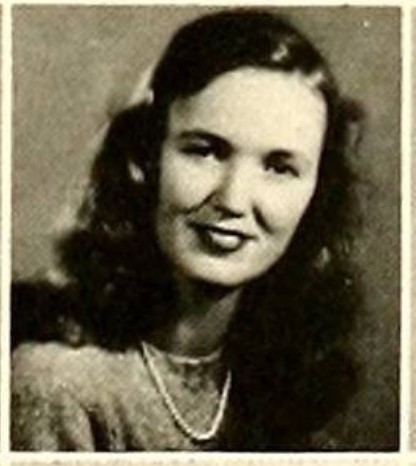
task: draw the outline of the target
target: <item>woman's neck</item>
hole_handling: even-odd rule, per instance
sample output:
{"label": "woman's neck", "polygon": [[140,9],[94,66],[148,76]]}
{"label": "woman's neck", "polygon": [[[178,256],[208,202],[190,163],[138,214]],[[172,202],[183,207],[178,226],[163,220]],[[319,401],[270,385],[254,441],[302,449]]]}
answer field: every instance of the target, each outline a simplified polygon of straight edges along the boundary
{"label": "woman's neck", "polygon": [[174,305],[175,317],[169,325],[154,332],[149,338],[156,346],[175,354],[195,357],[209,354],[221,346],[231,320],[235,313],[242,288],[227,289],[201,283],[193,282],[182,277],[177,277],[177,286],[176,301]]}

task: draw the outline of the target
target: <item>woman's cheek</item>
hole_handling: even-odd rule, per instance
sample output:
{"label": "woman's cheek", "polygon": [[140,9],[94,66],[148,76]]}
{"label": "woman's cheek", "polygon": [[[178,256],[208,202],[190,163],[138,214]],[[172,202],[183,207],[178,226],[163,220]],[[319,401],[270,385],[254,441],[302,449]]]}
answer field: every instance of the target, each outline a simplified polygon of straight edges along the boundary
{"label": "woman's cheek", "polygon": [[187,160],[186,156],[179,154],[172,153],[166,155],[165,162],[162,166],[161,181],[161,185],[163,188],[162,196],[178,210],[188,210],[198,206],[204,202],[209,196],[215,185],[215,175],[214,170],[205,163],[195,163],[195,161]]}
{"label": "woman's cheek", "polygon": [[269,229],[274,231],[278,229],[280,230],[285,229],[290,231],[295,230],[306,211],[312,198],[315,188],[315,183],[303,183],[294,181],[284,186],[279,187],[269,191],[264,191],[263,201],[260,208],[260,212]]}

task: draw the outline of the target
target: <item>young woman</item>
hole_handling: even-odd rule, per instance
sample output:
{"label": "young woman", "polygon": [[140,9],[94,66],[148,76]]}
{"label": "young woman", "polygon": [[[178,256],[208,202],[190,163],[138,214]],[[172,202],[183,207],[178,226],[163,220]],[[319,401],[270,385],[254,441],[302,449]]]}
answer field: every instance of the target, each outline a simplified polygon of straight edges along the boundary
{"label": "young woman", "polygon": [[[349,156],[352,149],[351,124],[356,129],[357,111],[341,97],[325,60],[309,41],[282,18],[265,11],[242,10],[221,12],[198,19],[178,31],[153,72],[140,100],[113,119],[92,170],[91,184],[75,226],[58,244],[59,278],[32,288],[16,287],[14,327],[17,347],[13,361],[13,448],[27,450],[301,450],[322,448],[317,433],[333,415],[341,411],[356,388],[356,372],[345,343],[359,301],[348,258],[354,212]],[[32,308],[32,334],[19,332],[28,325],[28,307]]]}

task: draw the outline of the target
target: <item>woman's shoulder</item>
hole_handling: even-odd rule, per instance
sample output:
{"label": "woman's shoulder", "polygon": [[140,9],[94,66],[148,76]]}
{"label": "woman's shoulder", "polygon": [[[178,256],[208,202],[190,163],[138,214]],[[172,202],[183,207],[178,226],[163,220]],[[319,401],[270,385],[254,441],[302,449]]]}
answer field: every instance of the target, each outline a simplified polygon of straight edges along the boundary
{"label": "woman's shoulder", "polygon": [[[140,386],[137,374],[137,351],[129,350],[122,352],[117,352],[91,344],[75,348],[67,344],[55,342],[27,342],[21,344],[14,350],[12,360],[12,435],[14,448],[26,450],[95,450],[94,429],[104,433],[109,429],[120,434],[119,439],[123,439],[120,429],[130,425],[124,422],[132,416],[131,411],[136,401]],[[133,426],[138,418],[133,416]],[[133,382],[135,390],[130,389]]]}
{"label": "woman's shoulder", "polygon": [[12,360],[13,393],[30,391],[41,396],[50,396],[61,391],[71,392],[77,398],[84,400],[88,404],[100,393],[110,392],[117,389],[117,379],[115,375],[125,380],[127,376],[127,367],[123,369],[123,363],[129,366],[129,353],[117,354],[98,346],[90,345],[75,348],[63,343],[53,342],[27,342],[20,345],[13,351]]}
{"label": "woman's shoulder", "polygon": [[26,371],[30,370],[40,372],[44,371],[51,372],[62,372],[67,373],[86,365],[91,368],[103,363],[109,356],[110,352],[104,349],[94,345],[87,345],[79,347],[74,347],[66,343],[55,341],[45,342],[30,341],[19,344],[12,354],[13,369],[20,368]]}

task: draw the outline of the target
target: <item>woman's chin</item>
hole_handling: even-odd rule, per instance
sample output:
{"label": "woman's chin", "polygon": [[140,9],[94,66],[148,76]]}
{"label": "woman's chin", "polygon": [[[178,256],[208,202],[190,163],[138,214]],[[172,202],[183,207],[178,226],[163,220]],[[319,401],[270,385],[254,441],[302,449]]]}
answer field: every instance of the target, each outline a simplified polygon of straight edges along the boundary
{"label": "woman's chin", "polygon": [[244,266],[238,267],[234,263],[232,267],[218,264],[218,265],[207,264],[203,266],[193,267],[187,267],[181,270],[180,273],[183,277],[191,281],[198,282],[207,286],[233,289],[242,287],[263,273],[262,271],[254,270],[245,270]]}

